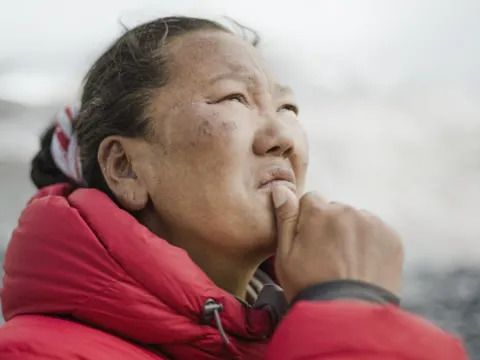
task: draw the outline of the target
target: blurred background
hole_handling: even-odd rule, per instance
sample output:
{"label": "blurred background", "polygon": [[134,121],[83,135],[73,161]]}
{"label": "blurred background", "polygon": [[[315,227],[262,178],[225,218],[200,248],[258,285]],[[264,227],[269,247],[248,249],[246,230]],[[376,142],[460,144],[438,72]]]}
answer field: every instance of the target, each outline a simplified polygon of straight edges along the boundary
{"label": "blurred background", "polygon": [[405,306],[464,338],[473,358],[480,359],[480,37],[480,0],[392,0],[268,1],[176,0],[150,1],[116,0],[105,1],[3,0],[0,13],[0,239],[0,251],[2,259],[12,230],[25,203],[35,190],[29,180],[29,162],[38,147],[39,135],[59,108],[80,98],[82,79],[91,64],[122,31],[122,24],[129,27],[154,18],[169,15],[189,15],[222,20],[226,15],[258,31],[262,39],[260,50],[279,80],[295,89],[300,106],[301,119],[311,141],[311,161],[307,188],[319,191],[327,197],[373,211],[395,227],[404,238],[407,253],[403,301]]}

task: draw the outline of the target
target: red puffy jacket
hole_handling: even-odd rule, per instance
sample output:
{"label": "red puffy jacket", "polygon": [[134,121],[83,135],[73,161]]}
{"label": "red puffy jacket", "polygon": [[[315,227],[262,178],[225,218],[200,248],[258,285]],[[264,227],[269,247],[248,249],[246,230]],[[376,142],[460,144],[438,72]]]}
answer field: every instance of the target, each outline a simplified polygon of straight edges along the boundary
{"label": "red puffy jacket", "polygon": [[[434,326],[391,305],[377,305],[359,301],[300,301],[292,307],[276,330],[268,309],[250,307],[215,285],[190,259],[185,251],[159,238],[114,204],[105,194],[93,189],[79,189],[71,193],[67,185],[55,185],[44,189],[32,199],[22,214],[6,254],[2,305],[6,322],[0,329],[0,360],[64,359],[100,360],[191,359],[399,359],[466,359],[459,342]],[[210,299],[223,306],[219,320],[228,337],[228,343],[222,337],[215,320],[207,324],[202,321],[206,302]]]}

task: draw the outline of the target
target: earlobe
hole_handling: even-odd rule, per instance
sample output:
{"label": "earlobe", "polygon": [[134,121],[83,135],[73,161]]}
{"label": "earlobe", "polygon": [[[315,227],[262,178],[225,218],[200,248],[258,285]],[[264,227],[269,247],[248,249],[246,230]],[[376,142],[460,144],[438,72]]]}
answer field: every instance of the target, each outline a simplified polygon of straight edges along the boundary
{"label": "earlobe", "polygon": [[116,198],[122,207],[129,211],[134,212],[143,210],[146,206],[148,201],[148,195],[144,189],[137,187],[133,187]]}
{"label": "earlobe", "polygon": [[104,139],[99,146],[98,155],[98,161],[106,183],[120,205],[125,209],[129,211],[140,211],[148,204],[148,193],[144,184],[136,173],[130,159],[129,152],[134,150],[129,141],[130,139],[117,136],[111,136]]}

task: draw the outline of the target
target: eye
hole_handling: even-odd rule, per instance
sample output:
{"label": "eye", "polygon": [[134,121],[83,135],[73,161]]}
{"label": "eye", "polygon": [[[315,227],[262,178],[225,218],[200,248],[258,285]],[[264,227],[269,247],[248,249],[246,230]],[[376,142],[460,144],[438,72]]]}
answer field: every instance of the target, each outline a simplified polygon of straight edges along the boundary
{"label": "eye", "polygon": [[285,110],[286,111],[290,111],[294,113],[296,115],[298,115],[299,110],[297,106],[292,104],[285,104],[281,106],[280,106],[277,111],[281,111]]}
{"label": "eye", "polygon": [[229,95],[228,95],[219,100],[218,102],[229,101],[237,101],[243,104],[247,105],[248,103],[246,96],[241,93],[234,93]]}

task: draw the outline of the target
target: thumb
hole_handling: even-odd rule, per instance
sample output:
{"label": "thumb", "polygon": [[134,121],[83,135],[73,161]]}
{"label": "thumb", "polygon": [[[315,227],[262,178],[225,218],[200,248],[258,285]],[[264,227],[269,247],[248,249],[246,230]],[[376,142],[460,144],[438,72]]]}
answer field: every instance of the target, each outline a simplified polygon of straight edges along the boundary
{"label": "thumb", "polygon": [[281,253],[285,254],[289,253],[296,233],[297,221],[299,209],[299,201],[296,195],[290,190],[287,187],[279,185],[272,188],[272,197],[277,226],[278,250]]}

